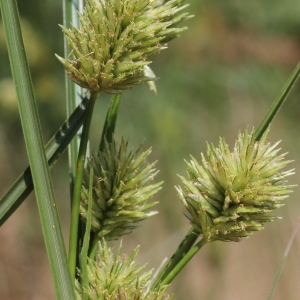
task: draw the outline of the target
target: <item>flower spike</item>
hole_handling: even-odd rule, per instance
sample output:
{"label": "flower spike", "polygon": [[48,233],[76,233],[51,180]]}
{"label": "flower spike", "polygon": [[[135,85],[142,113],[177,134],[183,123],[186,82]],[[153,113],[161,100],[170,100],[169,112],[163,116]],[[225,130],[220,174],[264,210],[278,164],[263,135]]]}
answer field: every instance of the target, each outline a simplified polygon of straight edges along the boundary
{"label": "flower spike", "polygon": [[139,248],[138,246],[128,257],[122,254],[122,246],[121,244],[116,254],[113,253],[113,249],[108,247],[106,242],[103,238],[99,244],[99,249],[97,255],[97,261],[89,260],[87,273],[88,279],[88,287],[83,287],[79,281],[76,281],[75,288],[75,295],[77,300],[85,299],[90,300],[113,300],[117,299],[122,300],[169,300],[172,298],[166,292],[168,285],[162,286],[150,291],[149,284],[150,286],[152,280],[151,271],[143,272],[146,266],[139,266],[135,261]]}
{"label": "flower spike", "polygon": [[280,170],[292,161],[284,159],[286,154],[278,154],[280,148],[276,148],[280,142],[273,144],[267,142],[269,131],[268,129],[259,141],[254,141],[254,130],[249,134],[246,129],[245,133],[239,135],[232,152],[231,153],[224,139],[220,138],[218,148],[207,144],[207,159],[202,153],[202,166],[192,157],[191,162],[186,162],[188,170],[188,179],[181,177],[184,188],[176,187],[185,208],[185,214],[195,228],[207,242],[216,240],[227,241],[239,241],[243,237],[247,237],[264,228],[263,224],[279,218],[270,214],[272,211],[284,205],[282,201],[286,199],[294,185],[287,185],[286,177],[294,174],[294,170],[282,171]]}
{"label": "flower spike", "polygon": [[78,13],[81,26],[78,30],[73,26],[69,29],[61,26],[67,38],[74,56],[74,60],[63,58],[55,55],[64,66],[72,80],[82,87],[97,92],[120,93],[124,90],[129,89],[134,85],[147,81],[153,81],[153,77],[148,77],[144,70],[151,62],[148,58],[166,48],[166,43],[179,35],[186,27],[176,27],[181,21],[191,17],[187,12],[182,12],[186,7],[184,0],[87,0],[83,14]]}
{"label": "flower spike", "polygon": [[147,202],[156,192],[160,190],[162,182],[151,184],[158,171],[154,169],[155,162],[151,164],[147,164],[146,159],[151,152],[151,148],[140,154],[131,152],[127,153],[127,143],[123,140],[118,148],[115,142],[106,145],[104,152],[97,153],[90,161],[87,166],[83,179],[83,183],[81,199],[80,212],[82,219],[86,220],[87,216],[89,174],[90,167],[94,168],[94,177],[92,219],[92,231],[96,233],[99,238],[104,237],[107,239],[117,239],[119,236],[130,233],[136,227],[138,222],[157,213],[156,211],[147,211],[158,202]]}

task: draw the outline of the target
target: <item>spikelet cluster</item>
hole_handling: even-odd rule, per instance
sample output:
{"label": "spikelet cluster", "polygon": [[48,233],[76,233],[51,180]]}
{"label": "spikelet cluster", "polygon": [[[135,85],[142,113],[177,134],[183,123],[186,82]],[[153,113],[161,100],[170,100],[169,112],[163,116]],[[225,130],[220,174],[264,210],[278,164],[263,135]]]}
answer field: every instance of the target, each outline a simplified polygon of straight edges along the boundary
{"label": "spikelet cluster", "polygon": [[150,64],[150,56],[166,48],[166,43],[180,34],[186,27],[177,28],[177,24],[183,20],[190,17],[188,13],[182,11],[187,5],[183,4],[186,0],[87,0],[83,14],[78,13],[81,25],[79,29],[73,26],[69,29],[61,26],[66,35],[74,56],[75,60],[65,59],[56,55],[59,60],[64,66],[72,80],[82,87],[96,92],[119,93],[126,89],[130,89],[134,85],[153,79],[144,72],[144,67]]}
{"label": "spikelet cluster", "polygon": [[138,222],[157,213],[156,211],[147,211],[158,202],[147,202],[161,187],[162,182],[152,184],[153,180],[158,171],[154,169],[155,163],[148,164],[146,160],[151,152],[151,148],[141,154],[131,151],[127,154],[127,143],[123,139],[118,147],[115,142],[110,144],[106,143],[105,150],[96,154],[87,166],[84,175],[81,197],[80,212],[81,217],[86,221],[88,206],[88,192],[90,168],[94,169],[93,199],[92,214],[92,231],[96,233],[99,238],[104,237],[107,239],[115,239],[122,235],[129,233],[138,226]]}
{"label": "spikelet cluster", "polygon": [[294,174],[293,170],[283,171],[281,170],[292,161],[285,160],[286,153],[277,155],[281,148],[277,148],[279,142],[272,144],[267,141],[269,130],[267,130],[259,141],[254,141],[254,132],[240,134],[231,153],[224,139],[220,139],[218,148],[208,144],[207,159],[202,153],[202,166],[192,157],[191,161],[187,163],[188,179],[181,177],[184,187],[176,187],[185,208],[185,214],[195,228],[203,237],[207,241],[219,240],[224,241],[238,241],[243,237],[247,237],[255,231],[263,229],[263,224],[278,218],[269,214],[274,210],[282,206],[282,201],[287,198],[293,186],[286,183],[286,177]]}
{"label": "spikelet cluster", "polygon": [[103,239],[99,246],[97,261],[88,260],[88,286],[83,288],[80,282],[76,281],[75,288],[76,300],[82,300],[84,292],[87,300],[154,300],[167,300],[172,298],[165,293],[168,286],[159,287],[153,291],[149,291],[150,285],[152,281],[151,275],[152,271],[144,272],[145,265],[140,267],[135,261],[139,248],[138,247],[127,257],[121,253],[123,248],[120,246],[116,255],[113,252],[107,245]]}

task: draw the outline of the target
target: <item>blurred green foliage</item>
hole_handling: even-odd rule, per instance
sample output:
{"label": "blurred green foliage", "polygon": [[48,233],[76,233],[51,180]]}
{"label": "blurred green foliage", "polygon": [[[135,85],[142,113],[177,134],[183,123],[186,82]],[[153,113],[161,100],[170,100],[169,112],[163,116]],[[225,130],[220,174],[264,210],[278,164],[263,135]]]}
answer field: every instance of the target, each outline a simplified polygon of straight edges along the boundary
{"label": "blurred green foliage", "polygon": [[[160,215],[144,222],[138,231],[125,239],[125,249],[133,249],[137,243],[141,244],[142,262],[149,261],[149,267],[157,267],[164,256],[170,256],[188,229],[188,222],[182,214],[182,207],[173,186],[179,184],[176,174],[185,175],[184,159],[188,159],[190,154],[196,157],[205,150],[205,144],[207,140],[216,144],[219,136],[223,136],[232,145],[239,130],[258,125],[300,58],[300,9],[298,0],[288,0],[284,2],[278,0],[252,1],[190,0],[189,11],[196,16],[187,23],[189,29],[179,38],[170,43],[169,48],[154,58],[152,68],[159,79],[156,83],[158,90],[157,97],[144,85],[125,93],[122,100],[116,132],[118,137],[124,136],[132,146],[153,147],[152,160],[158,159],[159,178],[165,182],[163,189],[158,195]],[[278,264],[299,212],[299,192],[295,192],[285,207],[275,214],[283,216],[283,220],[268,224],[264,231],[241,243],[216,243],[208,246],[199,253],[176,280],[172,289],[175,293],[174,299],[224,299],[264,299],[268,293]],[[65,119],[64,71],[53,53],[63,54],[63,36],[57,23],[62,23],[61,3],[57,1],[43,0],[18,1],[25,43],[46,142]],[[0,229],[0,240],[0,294],[6,299],[54,299],[35,203],[32,199],[21,207],[19,212]],[[1,148],[0,190],[1,196],[26,165],[27,161],[16,103],[14,88],[11,76],[3,28],[0,22],[0,138]],[[271,138],[273,142],[282,139],[283,152],[290,151],[288,158],[296,160],[295,166],[299,171],[300,153],[299,125],[300,115],[300,84],[297,83],[283,108],[271,127]],[[297,279],[300,275],[299,266],[300,238],[295,243],[273,299],[296,299],[299,294]],[[67,232],[69,217],[68,174],[65,156],[53,170],[62,221]],[[110,96],[100,95],[92,124],[91,147],[97,149]],[[297,174],[289,182],[294,183],[300,182]],[[9,237],[10,242],[3,245]]]}

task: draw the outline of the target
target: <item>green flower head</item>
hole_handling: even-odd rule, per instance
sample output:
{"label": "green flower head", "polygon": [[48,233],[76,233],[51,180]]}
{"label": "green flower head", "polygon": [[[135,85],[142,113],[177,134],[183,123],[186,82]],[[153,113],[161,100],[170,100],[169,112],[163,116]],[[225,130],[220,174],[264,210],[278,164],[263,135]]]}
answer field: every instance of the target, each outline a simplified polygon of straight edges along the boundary
{"label": "green flower head", "polygon": [[184,187],[176,187],[186,210],[185,214],[195,228],[207,242],[216,240],[227,241],[238,241],[243,237],[247,237],[255,231],[263,229],[263,224],[278,218],[270,215],[273,210],[282,206],[282,201],[287,198],[293,186],[286,183],[286,177],[294,174],[293,170],[281,171],[290,161],[284,159],[285,154],[278,155],[279,150],[278,146],[279,142],[273,145],[266,141],[270,130],[267,130],[259,141],[254,141],[254,132],[239,134],[238,139],[231,153],[224,139],[220,139],[218,148],[208,144],[207,158],[202,154],[202,166],[194,158],[187,163],[188,171],[188,179],[181,177]]}
{"label": "green flower head", "polygon": [[74,60],[66,59],[56,56],[64,66],[72,80],[82,87],[98,92],[119,93],[126,89],[130,89],[133,85],[154,79],[145,73],[143,68],[151,63],[148,58],[166,47],[166,43],[180,34],[186,27],[179,28],[176,24],[190,17],[188,13],[181,11],[188,5],[184,4],[185,0],[87,0],[83,14],[78,13],[81,26],[78,30],[73,26],[69,29],[61,26],[66,35],[74,56]]}
{"label": "green flower head", "polygon": [[[135,261],[139,248],[138,246],[128,257],[122,254],[122,247],[119,248],[116,254],[114,254],[112,248],[109,248],[104,239],[99,245],[97,261],[89,260],[88,263],[88,287],[83,287],[79,281],[76,281],[75,288],[75,294],[77,300],[85,299],[90,300],[167,300],[172,299],[166,292],[168,286],[158,287],[152,291],[149,291],[152,280],[151,271],[144,272],[145,265],[140,267]],[[85,298],[82,297],[84,293]]]}
{"label": "green flower head", "polygon": [[99,238],[104,237],[107,239],[116,239],[120,236],[129,233],[138,226],[138,222],[157,213],[156,211],[147,211],[158,202],[147,202],[161,187],[162,182],[152,184],[153,180],[158,171],[154,169],[155,162],[150,164],[147,163],[146,159],[151,152],[151,148],[140,154],[132,152],[127,153],[127,143],[123,140],[118,148],[114,142],[106,145],[104,152],[97,153],[90,161],[87,166],[83,179],[83,183],[81,197],[80,214],[83,220],[87,220],[88,202],[88,193],[90,168],[94,168],[94,176],[92,212],[92,231],[96,233]]}

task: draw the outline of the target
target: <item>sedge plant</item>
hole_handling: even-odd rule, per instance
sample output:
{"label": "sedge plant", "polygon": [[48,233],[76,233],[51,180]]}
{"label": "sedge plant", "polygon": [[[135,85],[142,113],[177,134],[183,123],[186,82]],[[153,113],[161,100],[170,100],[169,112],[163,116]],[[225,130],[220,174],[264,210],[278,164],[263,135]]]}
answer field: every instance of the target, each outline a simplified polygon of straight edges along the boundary
{"label": "sedge plant", "polygon": [[[61,27],[66,38],[65,57],[55,55],[66,71],[69,117],[46,147],[43,146],[36,107],[19,24],[15,1],[1,0],[1,8],[6,31],[12,69],[17,88],[21,116],[30,165],[0,201],[0,225],[5,222],[34,188],[39,208],[57,299],[112,299],[172,299],[167,291],[168,287],[181,270],[203,246],[214,241],[237,242],[264,228],[264,224],[277,219],[272,212],[282,206],[295,185],[287,184],[287,178],[294,173],[293,168],[285,170],[291,162],[276,144],[269,141],[270,124],[287,97],[300,72],[300,65],[298,65],[264,119],[256,130],[247,129],[240,132],[232,149],[222,137],[217,146],[207,143],[207,153],[187,161],[187,176],[179,176],[182,183],[176,187],[185,215],[191,223],[191,228],[170,259],[155,276],[135,262],[138,252],[138,247],[128,256],[122,255],[122,245],[115,254],[108,241],[121,239],[138,227],[139,222],[158,213],[153,208],[157,203],[150,200],[162,187],[162,182],[156,182],[155,162],[148,162],[152,149],[131,149],[126,138],[117,141],[114,135],[122,93],[142,83],[148,83],[151,89],[156,91],[154,73],[149,66],[154,55],[167,48],[168,42],[177,37],[187,29],[181,24],[191,17],[186,0],[87,0],[70,26],[68,14],[71,10],[70,3],[64,2],[65,22]],[[74,145],[69,148],[70,161],[71,212],[70,237],[67,256],[62,236],[49,171],[73,139]],[[113,94],[111,100],[97,150],[88,151],[89,136],[94,108],[103,93]],[[79,93],[81,102],[75,110],[74,102]],[[80,139],[76,134],[82,124]]]}

